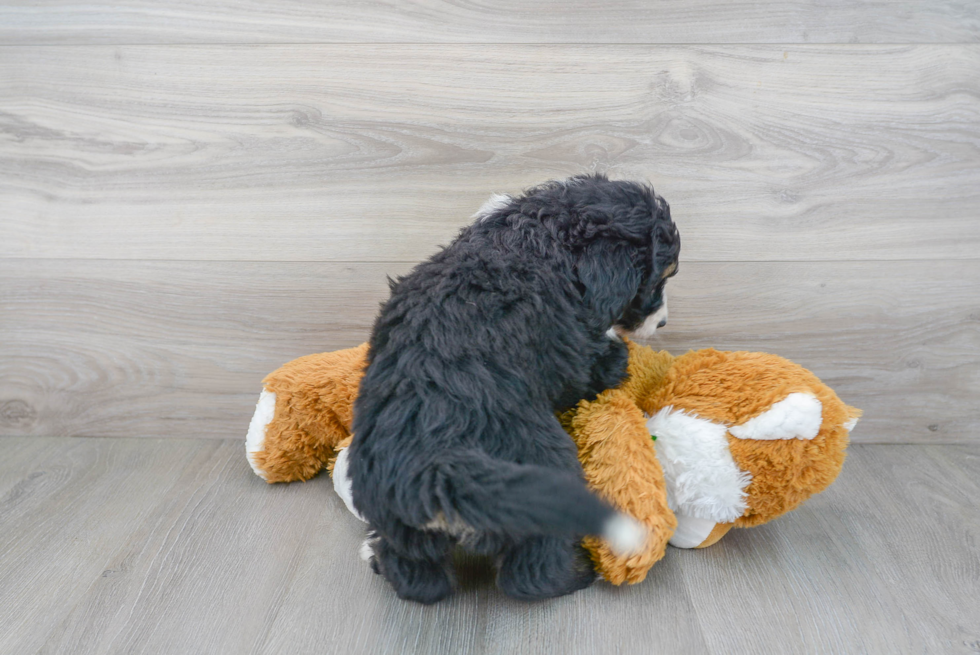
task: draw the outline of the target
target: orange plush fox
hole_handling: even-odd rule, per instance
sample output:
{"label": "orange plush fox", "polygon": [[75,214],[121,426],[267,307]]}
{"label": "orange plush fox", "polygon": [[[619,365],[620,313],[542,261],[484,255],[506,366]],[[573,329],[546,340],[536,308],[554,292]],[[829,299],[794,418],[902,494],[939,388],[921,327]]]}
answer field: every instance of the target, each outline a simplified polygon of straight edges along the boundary
{"label": "orange plush fox", "polygon": [[[731,528],[756,526],[795,508],[808,497],[825,489],[837,476],[843,464],[849,433],[860,415],[808,370],[775,355],[745,352],[695,351],[676,357],[630,342],[629,377],[619,386],[561,415],[562,424],[576,443],[586,479],[594,491],[650,528],[645,549],[628,557],[617,557],[600,539],[591,536],[584,541],[600,574],[614,584],[639,582],[664,554],[667,543],[683,548],[704,547],[719,541]],[[267,376],[246,437],[247,458],[255,473],[270,483],[310,479],[325,467],[332,473],[336,490],[355,515],[346,470],[346,447],[349,443],[353,405],[366,362],[367,345],[298,358]]]}

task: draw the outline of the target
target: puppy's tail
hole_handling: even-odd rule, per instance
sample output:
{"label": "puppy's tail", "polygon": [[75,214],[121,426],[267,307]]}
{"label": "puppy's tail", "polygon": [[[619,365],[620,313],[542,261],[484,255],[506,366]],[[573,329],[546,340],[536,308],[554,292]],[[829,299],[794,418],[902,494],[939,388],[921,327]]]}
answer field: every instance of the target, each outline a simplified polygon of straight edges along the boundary
{"label": "puppy's tail", "polygon": [[431,486],[425,495],[434,502],[432,509],[441,511],[451,524],[456,516],[466,525],[478,531],[503,532],[516,536],[548,535],[596,535],[605,539],[616,554],[625,556],[639,552],[646,541],[648,532],[645,526],[630,517],[615,510],[588,490],[583,480],[575,475],[540,466],[517,464],[495,459],[475,449],[454,452],[432,469]]}

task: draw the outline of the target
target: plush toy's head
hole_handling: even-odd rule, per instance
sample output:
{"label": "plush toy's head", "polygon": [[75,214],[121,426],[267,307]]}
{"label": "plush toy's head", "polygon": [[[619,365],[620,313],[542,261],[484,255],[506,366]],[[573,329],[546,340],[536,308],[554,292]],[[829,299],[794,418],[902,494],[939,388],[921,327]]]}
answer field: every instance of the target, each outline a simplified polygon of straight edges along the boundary
{"label": "plush toy's head", "polygon": [[676,359],[659,390],[647,397],[639,399],[640,407],[652,417],[650,427],[670,433],[676,416],[698,417],[707,424],[726,427],[724,438],[734,462],[748,476],[745,501],[735,505],[740,511],[734,525],[744,527],[761,524],[793,509],[810,496],[823,490],[836,478],[842,467],[851,430],[861,412],[844,404],[833,391],[807,370],[783,358],[771,354],[744,352],[720,352],[711,349],[689,353]]}
{"label": "plush toy's head", "polygon": [[[678,526],[669,543],[681,547],[704,547],[717,541],[732,527],[747,527],[764,523],[798,506],[803,500],[827,487],[837,477],[844,460],[849,433],[861,412],[842,403],[834,392],[806,369],[775,355],[743,352],[694,351],[677,358],[631,343],[630,376],[619,389],[607,391],[592,403],[583,403],[574,411],[598,416],[604,414],[603,404],[619,403],[626,395],[646,417],[646,430],[664,475],[668,505],[676,515]],[[607,434],[602,438],[622,442],[623,430],[617,435]]]}
{"label": "plush toy's head", "polygon": [[[830,484],[840,471],[849,434],[860,412],[846,405],[810,372],[782,358],[762,353],[695,351],[677,358],[630,342],[629,377],[619,386],[559,417],[576,444],[587,482],[594,491],[651,529],[644,551],[618,558],[596,537],[585,541],[600,574],[614,584],[639,582],[664,554],[668,541],[678,547],[704,547],[720,539],[731,528],[757,525],[785,513]],[[357,348],[303,357],[268,375],[246,438],[247,457],[255,472],[269,482],[305,480],[336,464],[334,486],[352,509],[342,455],[349,443],[353,403],[366,363],[367,345]]]}

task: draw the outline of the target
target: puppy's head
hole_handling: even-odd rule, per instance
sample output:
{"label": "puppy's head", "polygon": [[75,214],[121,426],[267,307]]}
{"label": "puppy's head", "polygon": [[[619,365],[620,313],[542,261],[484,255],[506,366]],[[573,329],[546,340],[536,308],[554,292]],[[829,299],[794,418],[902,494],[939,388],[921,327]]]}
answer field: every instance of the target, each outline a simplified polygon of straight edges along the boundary
{"label": "puppy's head", "polygon": [[585,303],[593,310],[597,324],[638,337],[649,337],[667,321],[667,306],[664,288],[668,278],[677,273],[680,241],[677,229],[671,218],[669,204],[649,186],[631,181],[611,181],[601,175],[588,175],[542,185],[518,201],[523,214],[538,215],[568,248],[574,258],[575,283]]}

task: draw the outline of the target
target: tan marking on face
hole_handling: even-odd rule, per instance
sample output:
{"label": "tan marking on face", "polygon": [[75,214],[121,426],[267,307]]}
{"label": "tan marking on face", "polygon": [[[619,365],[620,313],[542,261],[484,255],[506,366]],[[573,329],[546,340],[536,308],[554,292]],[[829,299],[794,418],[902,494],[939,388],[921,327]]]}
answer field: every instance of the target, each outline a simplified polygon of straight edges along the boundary
{"label": "tan marking on face", "polygon": [[662,275],[661,279],[665,279],[674,273],[677,269],[677,263],[673,262],[667,268]]}

